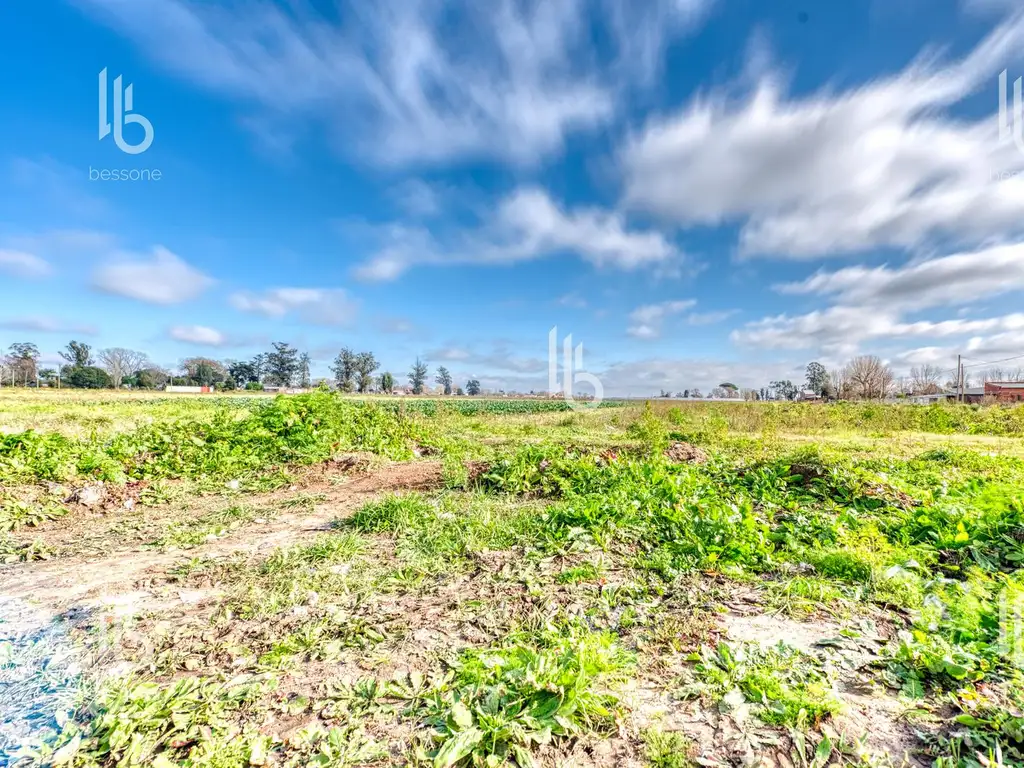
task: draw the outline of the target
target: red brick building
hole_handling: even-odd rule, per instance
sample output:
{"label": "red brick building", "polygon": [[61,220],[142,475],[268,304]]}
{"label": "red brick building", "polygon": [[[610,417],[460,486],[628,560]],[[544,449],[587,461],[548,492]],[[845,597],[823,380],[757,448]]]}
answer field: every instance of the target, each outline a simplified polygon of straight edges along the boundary
{"label": "red brick building", "polygon": [[994,397],[1000,402],[1024,402],[1024,382],[986,382],[984,386],[984,393],[985,397]]}

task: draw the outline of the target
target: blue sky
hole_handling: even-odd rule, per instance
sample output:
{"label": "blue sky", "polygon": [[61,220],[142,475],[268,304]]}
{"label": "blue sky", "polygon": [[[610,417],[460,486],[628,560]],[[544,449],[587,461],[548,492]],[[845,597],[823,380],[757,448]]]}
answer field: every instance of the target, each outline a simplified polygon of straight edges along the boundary
{"label": "blue sky", "polygon": [[[855,354],[879,354],[900,373],[924,362],[952,368],[958,352],[977,362],[1024,355],[1024,150],[999,136],[998,73],[1024,76],[1024,17],[999,0],[824,3],[741,0],[409,2],[200,2],[196,0],[76,0],[5,3],[0,11],[0,344],[34,340],[49,361],[70,338],[143,350],[169,368],[188,355],[243,359],[279,339],[311,351],[320,376],[340,346],[374,350],[384,366],[402,377],[416,355],[491,387],[544,389],[548,330],[572,333],[609,393],[640,395],[731,381],[756,388],[780,377],[796,379],[811,359],[838,366]],[[133,109],[154,127],[151,147],[130,155],[99,134],[98,75],[105,68],[111,109],[114,76],[133,86]],[[109,169],[160,171],[160,181],[91,180]],[[143,139],[139,125],[124,126],[129,145]]]}

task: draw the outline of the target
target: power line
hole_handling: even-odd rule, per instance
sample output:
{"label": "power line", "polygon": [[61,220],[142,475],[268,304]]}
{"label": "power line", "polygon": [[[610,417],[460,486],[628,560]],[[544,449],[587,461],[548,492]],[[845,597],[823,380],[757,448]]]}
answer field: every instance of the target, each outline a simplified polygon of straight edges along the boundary
{"label": "power line", "polygon": [[982,362],[978,362],[968,366],[964,366],[964,368],[974,368],[987,365],[992,365],[1024,358],[1024,355],[1018,355],[1016,356],[1010,357],[994,361]]}

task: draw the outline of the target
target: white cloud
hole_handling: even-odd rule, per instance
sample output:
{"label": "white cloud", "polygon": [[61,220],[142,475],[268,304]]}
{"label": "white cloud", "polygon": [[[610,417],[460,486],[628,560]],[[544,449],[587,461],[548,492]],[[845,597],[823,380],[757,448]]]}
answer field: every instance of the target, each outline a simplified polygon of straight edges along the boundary
{"label": "white cloud", "polygon": [[[801,97],[787,97],[777,75],[764,76],[748,96],[734,100],[719,92],[695,98],[678,114],[651,122],[626,145],[621,157],[627,204],[684,225],[741,223],[740,252],[806,258],[887,246],[909,248],[933,242],[980,243],[1024,232],[1024,157],[1010,141],[1000,143],[997,128],[996,76],[1024,50],[1024,15],[1018,14],[996,30],[961,61],[941,66],[934,57],[920,59],[900,73],[846,90],[828,90]],[[978,91],[991,94],[989,115],[975,121],[950,116],[948,109]]]}
{"label": "white cloud", "polygon": [[722,310],[720,311],[712,311],[701,313],[691,313],[687,316],[686,321],[689,325],[696,326],[700,326],[716,324],[723,321],[736,314],[738,310]]}
{"label": "white cloud", "polygon": [[585,309],[588,305],[587,300],[575,292],[570,292],[559,297],[555,302],[560,306],[572,309]]}
{"label": "white cloud", "polygon": [[630,312],[630,323],[627,329],[627,334],[640,339],[652,339],[660,337],[663,323],[668,317],[679,314],[696,305],[696,299],[670,301],[642,306]]}
{"label": "white cloud", "polygon": [[837,354],[853,354],[864,342],[913,338],[937,339],[982,334],[1013,332],[1024,328],[1024,314],[1017,313],[974,320],[963,316],[951,319],[909,321],[912,316],[925,310],[948,307],[966,307],[1003,294],[1024,291],[1024,244],[1017,243],[911,262],[899,267],[857,265],[830,272],[820,271],[800,281],[776,285],[775,289],[785,294],[821,296],[835,302],[832,306],[795,316],[785,314],[764,318],[733,331],[732,341],[747,347],[799,349],[819,347]]}
{"label": "white cloud", "polygon": [[667,265],[684,258],[677,248],[659,231],[631,229],[622,214],[591,208],[584,208],[568,211],[556,204],[544,190],[531,187],[518,189],[500,203],[492,218],[477,229],[444,242],[440,241],[425,229],[391,225],[380,232],[386,243],[369,261],[356,268],[356,277],[366,280],[394,280],[414,265],[450,265],[463,264],[486,265],[510,264],[565,253],[576,254],[595,266],[631,270],[647,266]]}
{"label": "white cloud", "polygon": [[505,343],[498,343],[489,351],[485,352],[458,345],[451,345],[430,350],[422,358],[431,364],[438,363],[454,363],[466,369],[466,374],[479,377],[487,372],[504,371],[520,374],[538,373],[547,370],[548,361],[544,359],[514,354]]}
{"label": "white cloud", "polygon": [[50,316],[33,316],[0,321],[0,328],[11,330],[44,333],[70,333],[84,335],[95,335],[97,331],[96,327],[92,325],[66,322]]}
{"label": "white cloud", "polygon": [[800,282],[783,284],[777,287],[781,292],[791,294],[812,294],[834,296],[842,303],[854,305],[880,305],[887,309],[913,310],[946,305],[962,305],[1010,292],[1024,289],[1024,244],[1017,243],[911,263],[897,269],[887,265],[873,268],[855,266],[832,272],[820,272]]}
{"label": "white cloud", "polygon": [[862,343],[873,340],[889,340],[911,338],[946,338],[986,332],[1024,330],[1024,314],[1015,313],[993,318],[906,322],[901,321],[899,313],[874,306],[855,307],[847,306],[834,306],[829,308],[795,316],[783,314],[752,322],[732,332],[731,339],[742,346],[765,349],[803,349],[820,348],[836,355],[854,354]]}
{"label": "white cloud", "polygon": [[[697,23],[709,0],[649,0],[643,3],[623,3],[616,0],[518,0],[383,3],[372,0],[354,0],[336,22],[303,5],[301,11],[258,0],[225,8],[194,0],[78,0],[82,6],[135,41],[144,52],[178,75],[255,107],[261,114],[253,121],[266,143],[288,146],[284,134],[303,117],[313,117],[333,132],[334,141],[351,155],[385,164],[444,161],[466,157],[494,157],[528,164],[562,149],[568,133],[606,123],[633,88],[648,83],[659,65],[665,40]],[[597,66],[601,53],[594,44],[596,30],[615,58],[610,66]]]}
{"label": "white cloud", "polygon": [[194,299],[214,284],[214,280],[188,264],[175,254],[161,246],[154,246],[150,258],[137,254],[120,254],[96,270],[92,279],[92,286],[100,291],[158,305],[174,305]]}
{"label": "white cloud", "polygon": [[30,278],[42,278],[52,274],[52,268],[48,262],[36,255],[22,251],[4,249],[0,249],[0,271],[19,277]]}
{"label": "white cloud", "polygon": [[232,294],[229,298],[230,305],[241,311],[256,313],[272,318],[282,318],[294,312],[306,323],[329,326],[337,326],[348,325],[354,320],[358,306],[343,289],[285,288],[269,289],[262,293],[240,292]]}
{"label": "white cloud", "polygon": [[388,317],[386,316],[377,318],[376,324],[379,329],[385,333],[394,334],[414,334],[417,330],[417,325],[410,320],[402,317]]}
{"label": "white cloud", "polygon": [[199,325],[187,325],[185,326],[174,326],[169,330],[168,335],[175,340],[187,343],[205,346],[220,347],[228,344],[228,337],[223,333],[213,328]]}

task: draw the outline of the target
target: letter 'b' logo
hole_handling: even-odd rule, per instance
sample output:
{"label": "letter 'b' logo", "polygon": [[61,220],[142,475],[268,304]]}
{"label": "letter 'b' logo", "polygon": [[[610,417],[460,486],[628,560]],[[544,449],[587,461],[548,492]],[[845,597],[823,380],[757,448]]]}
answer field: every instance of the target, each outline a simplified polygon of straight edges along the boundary
{"label": "letter 'b' logo", "polygon": [[[149,148],[154,138],[154,130],[150,121],[140,114],[133,114],[133,85],[130,84],[122,90],[122,76],[117,76],[114,81],[113,94],[113,135],[116,146],[122,151],[128,154],[141,154]],[[108,119],[107,69],[105,67],[99,74],[99,137],[101,141],[111,133],[111,125]],[[144,133],[144,139],[139,144],[130,144],[125,141],[122,130],[126,124],[136,124],[142,126]]]}

